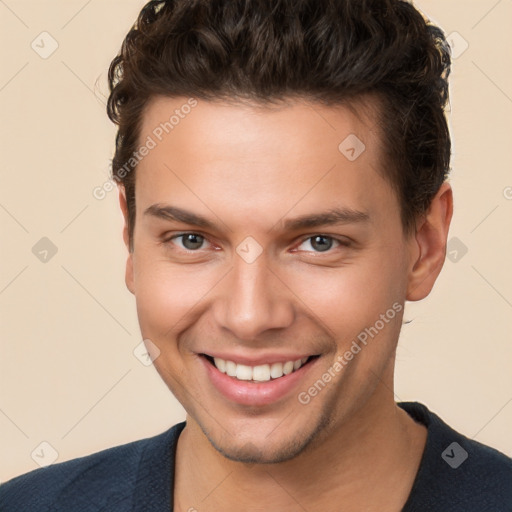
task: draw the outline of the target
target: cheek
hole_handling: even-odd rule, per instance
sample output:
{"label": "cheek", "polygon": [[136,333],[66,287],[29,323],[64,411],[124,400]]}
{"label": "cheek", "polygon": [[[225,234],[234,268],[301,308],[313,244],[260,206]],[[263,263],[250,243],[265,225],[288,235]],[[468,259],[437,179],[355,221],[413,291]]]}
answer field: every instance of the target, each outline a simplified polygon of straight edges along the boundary
{"label": "cheek", "polygon": [[[375,256],[369,255],[345,266],[331,269],[312,266],[297,272],[288,274],[286,281],[292,283],[291,288],[304,306],[302,308],[306,315],[314,316],[317,322],[343,345],[348,343],[367,327],[372,325],[395,304],[404,302],[406,286],[402,258],[395,252],[394,256],[386,258],[381,251],[377,251]],[[397,322],[389,322],[390,327]]]}
{"label": "cheek", "polygon": [[134,261],[137,312],[143,336],[152,339],[160,340],[171,339],[176,335],[197,316],[200,310],[202,301],[212,289],[215,283],[211,270],[203,269],[193,265],[173,265],[163,258],[159,259],[145,254],[140,254]]}

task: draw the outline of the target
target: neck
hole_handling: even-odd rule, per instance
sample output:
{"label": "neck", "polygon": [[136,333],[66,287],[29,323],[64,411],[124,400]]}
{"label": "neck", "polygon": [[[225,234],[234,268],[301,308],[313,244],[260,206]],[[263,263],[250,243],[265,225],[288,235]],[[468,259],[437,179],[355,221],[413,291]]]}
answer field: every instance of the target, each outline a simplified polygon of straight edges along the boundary
{"label": "neck", "polygon": [[381,383],[369,400],[349,420],[336,427],[315,445],[292,460],[276,464],[246,464],[229,460],[215,450],[197,424],[190,417],[178,441],[176,460],[175,511],[182,512],[194,509],[227,512],[243,510],[332,510],[332,503],[344,503],[343,512],[366,510],[393,511],[401,510],[412,488],[426,440],[426,428],[416,423],[396,404],[388,387]]}

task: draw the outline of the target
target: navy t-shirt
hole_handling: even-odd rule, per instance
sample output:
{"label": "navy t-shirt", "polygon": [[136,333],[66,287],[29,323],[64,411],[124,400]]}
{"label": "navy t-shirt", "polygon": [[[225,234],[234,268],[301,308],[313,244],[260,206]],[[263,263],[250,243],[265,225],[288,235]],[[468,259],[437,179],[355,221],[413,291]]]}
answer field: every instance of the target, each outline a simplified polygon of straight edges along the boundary
{"label": "navy t-shirt", "polygon": [[[178,438],[186,423],[180,423],[160,435],[102,451],[91,455],[36,470],[8,481],[0,486],[0,512],[172,512],[175,453]],[[512,459],[491,448],[469,439],[453,430],[421,403],[406,402],[398,404],[414,419],[428,428],[427,442],[411,493],[402,512],[512,512]]]}

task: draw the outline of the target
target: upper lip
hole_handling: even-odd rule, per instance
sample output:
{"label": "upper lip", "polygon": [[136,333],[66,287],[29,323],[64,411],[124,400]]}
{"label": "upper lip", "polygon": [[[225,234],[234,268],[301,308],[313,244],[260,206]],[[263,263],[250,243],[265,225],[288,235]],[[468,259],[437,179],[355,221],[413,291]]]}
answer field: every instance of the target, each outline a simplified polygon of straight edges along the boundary
{"label": "upper lip", "polygon": [[301,353],[295,353],[291,354],[277,353],[258,354],[257,356],[251,356],[244,354],[230,354],[222,352],[203,352],[200,354],[215,358],[219,358],[227,361],[231,361],[237,364],[241,364],[249,366],[256,366],[264,364],[283,363],[290,361],[295,361],[306,357],[310,357],[314,354],[308,353],[307,354]]}

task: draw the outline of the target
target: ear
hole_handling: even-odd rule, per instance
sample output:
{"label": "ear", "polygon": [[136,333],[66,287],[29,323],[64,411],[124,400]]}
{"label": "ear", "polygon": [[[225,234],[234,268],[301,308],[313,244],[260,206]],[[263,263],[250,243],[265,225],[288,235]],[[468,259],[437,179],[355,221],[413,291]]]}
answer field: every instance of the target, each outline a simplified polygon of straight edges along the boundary
{"label": "ear", "polygon": [[411,251],[412,259],[409,273],[406,299],[410,301],[418,301],[428,296],[443,266],[445,259],[448,233],[453,211],[453,196],[451,186],[445,181],[434,198],[426,214],[417,225],[416,232],[411,241]]}
{"label": "ear", "polygon": [[120,185],[118,186],[119,194],[119,203],[124,220],[123,233],[123,240],[128,251],[128,255],[125,272],[125,282],[128,289],[131,293],[134,293],[134,283],[133,260],[133,252],[130,247],[129,232],[129,220],[128,209],[125,190],[124,186]]}

